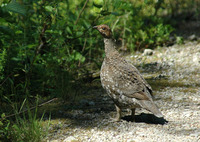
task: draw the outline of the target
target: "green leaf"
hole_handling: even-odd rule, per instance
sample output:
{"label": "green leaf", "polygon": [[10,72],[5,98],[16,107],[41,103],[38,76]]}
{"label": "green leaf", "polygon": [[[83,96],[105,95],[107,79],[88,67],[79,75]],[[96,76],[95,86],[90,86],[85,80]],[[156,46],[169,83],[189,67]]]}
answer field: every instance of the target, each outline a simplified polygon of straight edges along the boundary
{"label": "green leaf", "polygon": [[13,31],[7,26],[2,26],[1,24],[0,29],[0,31],[6,34],[12,35],[13,33]]}
{"label": "green leaf", "polygon": [[3,22],[3,24],[8,22],[5,20],[5,18],[0,17],[0,21],[1,25]]}
{"label": "green leaf", "polygon": [[103,6],[104,5],[97,4],[94,2],[93,1],[93,6],[97,7],[98,8],[102,8]]}
{"label": "green leaf", "polygon": [[5,113],[2,113],[1,116],[1,118],[4,118],[5,117]]}
{"label": "green leaf", "polygon": [[37,44],[30,44],[26,46],[29,48],[30,49],[37,46]]}
{"label": "green leaf", "polygon": [[86,20],[84,20],[83,23],[87,29],[88,28],[90,27],[90,23]]}
{"label": "green leaf", "polygon": [[72,30],[68,27],[66,28],[68,33],[72,35]]}
{"label": "green leaf", "polygon": [[11,60],[16,61],[21,61],[21,58],[20,58],[15,57],[11,58]]}
{"label": "green leaf", "polygon": [[85,61],[85,57],[83,55],[80,59],[81,62],[84,62]]}
{"label": "green leaf", "polygon": [[115,1],[113,5],[115,8],[119,8],[120,6],[123,2],[118,0],[116,1]]}
{"label": "green leaf", "polygon": [[15,74],[14,77],[16,77],[20,75],[21,74]]}
{"label": "green leaf", "polygon": [[75,60],[79,60],[81,58],[81,54],[78,52],[76,52],[75,55]]}
{"label": "green leaf", "polygon": [[130,28],[126,27],[125,26],[125,30],[126,30],[131,33],[132,31]]}
{"label": "green leaf", "polygon": [[45,6],[45,10],[49,12],[52,12],[53,11],[53,7],[51,6]]}
{"label": "green leaf", "polygon": [[14,33],[17,34],[21,34],[24,33],[20,30],[18,30]]}
{"label": "green leaf", "polygon": [[11,1],[6,7],[5,5],[5,9],[8,11],[9,11],[23,15],[26,15],[26,10],[24,6],[19,3],[15,1]]}

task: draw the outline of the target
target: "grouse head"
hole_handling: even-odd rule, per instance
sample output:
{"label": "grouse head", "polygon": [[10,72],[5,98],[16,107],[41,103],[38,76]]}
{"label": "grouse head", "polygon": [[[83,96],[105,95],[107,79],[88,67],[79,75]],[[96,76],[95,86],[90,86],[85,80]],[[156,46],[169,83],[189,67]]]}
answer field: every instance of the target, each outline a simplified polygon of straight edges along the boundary
{"label": "grouse head", "polygon": [[103,24],[103,25],[94,26],[93,28],[98,30],[104,38],[111,38],[112,36],[112,32],[110,28],[109,27],[109,26]]}

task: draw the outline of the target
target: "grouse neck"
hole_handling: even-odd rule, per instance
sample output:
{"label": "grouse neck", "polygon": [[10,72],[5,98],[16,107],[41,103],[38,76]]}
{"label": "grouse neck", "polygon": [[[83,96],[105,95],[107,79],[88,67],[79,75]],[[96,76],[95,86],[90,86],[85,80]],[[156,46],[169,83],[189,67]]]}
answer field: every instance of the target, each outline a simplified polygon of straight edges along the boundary
{"label": "grouse neck", "polygon": [[115,40],[111,38],[104,38],[105,50],[106,56],[109,57],[110,57],[111,54],[117,51],[115,48],[116,48],[115,44]]}

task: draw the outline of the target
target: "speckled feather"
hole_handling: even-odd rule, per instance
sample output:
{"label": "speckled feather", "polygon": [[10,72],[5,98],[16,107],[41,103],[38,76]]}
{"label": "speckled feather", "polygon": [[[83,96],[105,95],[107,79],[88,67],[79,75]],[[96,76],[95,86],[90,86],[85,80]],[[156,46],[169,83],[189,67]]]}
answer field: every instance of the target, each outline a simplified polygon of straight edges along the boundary
{"label": "speckled feather", "polygon": [[163,116],[156,106],[153,101],[152,94],[152,89],[151,87],[141,75],[137,68],[135,67],[124,59],[123,59],[115,48],[115,42],[112,38],[112,33],[110,29],[107,25],[101,25],[95,27],[102,35],[104,37],[105,51],[106,55],[103,62],[101,69],[100,76],[102,85],[114,102],[118,109],[126,108],[133,109],[140,107],[144,108],[155,114],[156,116],[161,117]]}

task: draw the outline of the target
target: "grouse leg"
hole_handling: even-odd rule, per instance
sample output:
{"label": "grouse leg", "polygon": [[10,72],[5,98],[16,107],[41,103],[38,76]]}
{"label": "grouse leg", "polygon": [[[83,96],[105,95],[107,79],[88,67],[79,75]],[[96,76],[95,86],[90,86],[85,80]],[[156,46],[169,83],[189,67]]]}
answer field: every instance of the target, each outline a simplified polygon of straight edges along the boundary
{"label": "grouse leg", "polygon": [[134,121],[135,121],[135,108],[130,110],[132,111],[131,114],[131,120]]}
{"label": "grouse leg", "polygon": [[117,122],[120,121],[121,117],[121,109],[116,105],[115,104],[116,110],[117,111],[116,118],[113,120]]}

